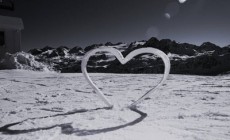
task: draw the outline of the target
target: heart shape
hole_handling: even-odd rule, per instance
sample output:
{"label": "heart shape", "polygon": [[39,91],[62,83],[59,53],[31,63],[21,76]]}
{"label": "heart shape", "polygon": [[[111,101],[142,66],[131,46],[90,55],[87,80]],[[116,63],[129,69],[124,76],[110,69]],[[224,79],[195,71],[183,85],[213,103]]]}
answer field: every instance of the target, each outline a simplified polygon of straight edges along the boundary
{"label": "heart shape", "polygon": [[149,97],[150,93],[152,93],[165,82],[169,74],[170,70],[170,61],[167,55],[161,51],[157,49],[148,47],[146,48],[137,49],[131,52],[124,58],[120,51],[114,48],[106,47],[99,47],[101,48],[94,49],[90,51],[85,54],[82,60],[81,67],[82,72],[84,76],[89,84],[95,91],[104,102],[106,104],[110,107],[114,107],[113,106],[105,96],[101,90],[95,85],[89,76],[87,70],[86,65],[87,67],[87,63],[90,57],[94,55],[98,52],[108,52],[114,55],[120,62],[123,65],[130,61],[132,58],[140,54],[144,54],[148,53],[153,54],[158,56],[163,60],[165,67],[164,71],[164,75],[160,82],[154,87],[147,92],[137,100],[130,105],[129,107],[135,107],[135,106],[146,98]]}

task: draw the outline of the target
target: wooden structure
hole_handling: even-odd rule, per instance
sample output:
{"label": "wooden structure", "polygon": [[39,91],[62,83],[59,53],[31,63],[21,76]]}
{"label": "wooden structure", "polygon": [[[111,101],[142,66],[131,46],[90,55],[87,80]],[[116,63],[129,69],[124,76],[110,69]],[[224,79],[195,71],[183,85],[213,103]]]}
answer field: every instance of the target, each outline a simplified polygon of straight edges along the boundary
{"label": "wooden structure", "polygon": [[[24,28],[22,19],[20,18],[5,16],[0,15],[0,58],[4,57],[4,55],[6,52],[11,53],[15,53],[19,51],[21,51],[21,32]],[[0,9],[13,11],[14,9],[14,2],[11,0],[0,0]]]}

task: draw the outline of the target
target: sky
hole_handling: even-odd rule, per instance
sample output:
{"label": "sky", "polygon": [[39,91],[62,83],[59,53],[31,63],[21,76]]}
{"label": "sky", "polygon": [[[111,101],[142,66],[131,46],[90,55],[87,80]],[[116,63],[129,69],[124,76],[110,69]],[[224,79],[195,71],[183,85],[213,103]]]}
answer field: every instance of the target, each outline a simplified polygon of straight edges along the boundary
{"label": "sky", "polygon": [[77,46],[85,47],[92,44],[111,42],[113,43],[122,42],[128,43],[142,40],[146,40],[152,37],[156,37],[159,39],[171,39],[181,43],[190,43],[198,45],[208,41],[216,44],[222,47],[230,44],[230,0],[147,0],[15,0],[15,11],[0,10],[0,15],[19,17],[23,19],[25,29],[22,32],[22,50],[26,51],[33,48],[42,48],[46,46],[57,47],[62,46],[66,46],[70,48]]}

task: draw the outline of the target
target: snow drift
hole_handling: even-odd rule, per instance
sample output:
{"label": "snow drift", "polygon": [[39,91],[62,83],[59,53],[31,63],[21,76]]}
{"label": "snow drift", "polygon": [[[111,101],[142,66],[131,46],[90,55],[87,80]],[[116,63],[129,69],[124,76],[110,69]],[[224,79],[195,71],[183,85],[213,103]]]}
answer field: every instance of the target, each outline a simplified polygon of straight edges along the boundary
{"label": "snow drift", "polygon": [[41,62],[36,61],[34,56],[28,53],[24,52],[19,52],[15,54],[13,54],[7,53],[4,58],[4,59],[1,60],[0,65],[0,69],[22,69],[26,70],[41,71],[52,71],[52,70],[51,66],[48,65]]}

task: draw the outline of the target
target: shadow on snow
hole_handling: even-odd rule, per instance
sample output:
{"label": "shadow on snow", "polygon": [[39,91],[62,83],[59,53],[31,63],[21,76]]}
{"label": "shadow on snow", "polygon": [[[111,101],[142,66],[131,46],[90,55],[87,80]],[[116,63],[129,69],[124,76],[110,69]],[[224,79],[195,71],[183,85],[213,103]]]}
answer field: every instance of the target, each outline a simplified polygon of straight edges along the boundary
{"label": "shadow on snow", "polygon": [[22,134],[39,131],[42,130],[48,130],[56,127],[60,127],[61,129],[62,134],[68,134],[66,135],[74,134],[78,136],[83,136],[92,135],[109,132],[114,131],[130,126],[132,126],[139,123],[144,120],[147,116],[147,114],[141,111],[136,108],[130,108],[131,110],[132,111],[137,113],[141,116],[136,119],[132,121],[125,124],[112,127],[105,128],[101,129],[92,129],[86,130],[88,129],[83,129],[73,128],[71,124],[72,123],[60,124],[44,127],[35,128],[31,129],[19,130],[14,130],[10,129],[10,127],[21,124],[22,123],[26,121],[31,120],[41,119],[53,117],[62,116],[72,115],[72,114],[89,112],[99,110],[105,109],[108,110],[112,108],[106,107],[103,108],[89,109],[88,110],[86,109],[74,110],[66,113],[56,114],[54,115],[41,117],[29,118],[19,122],[8,124],[2,127],[0,127],[0,132],[4,133],[2,134],[14,135],[18,134]]}

